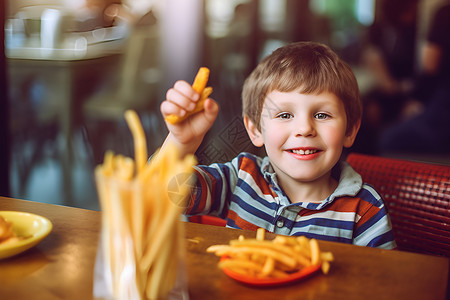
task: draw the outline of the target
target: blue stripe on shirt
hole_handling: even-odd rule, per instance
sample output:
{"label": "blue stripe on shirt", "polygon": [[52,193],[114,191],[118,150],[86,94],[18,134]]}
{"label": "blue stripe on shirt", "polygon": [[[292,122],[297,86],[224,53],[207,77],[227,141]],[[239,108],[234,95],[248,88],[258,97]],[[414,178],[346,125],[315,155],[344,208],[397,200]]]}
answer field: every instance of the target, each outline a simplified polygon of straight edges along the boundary
{"label": "blue stripe on shirt", "polygon": [[302,220],[295,222],[295,228],[300,228],[307,227],[313,225],[332,228],[337,228],[347,230],[352,230],[354,225],[354,222],[350,221],[340,220],[321,218],[319,217],[315,217],[308,220]]}
{"label": "blue stripe on shirt", "polygon": [[383,204],[381,200],[374,196],[374,194],[370,191],[373,190],[373,187],[367,184],[365,184],[358,194],[355,196],[365,200],[376,207],[381,207]]}
{"label": "blue stripe on shirt", "polygon": [[309,232],[296,232],[292,234],[295,236],[304,236],[311,239],[311,238],[315,238],[315,239],[328,241],[335,242],[339,242],[349,244],[353,243],[351,238],[347,238],[340,236],[332,236],[320,234],[317,234]]}
{"label": "blue stripe on shirt", "polygon": [[[244,201],[239,197],[233,196],[232,203],[230,207],[230,209],[235,211],[242,218],[251,223],[254,223],[257,219],[261,219],[267,222],[272,223],[274,219],[274,217],[264,211],[259,209],[255,206],[253,206],[251,202],[254,200],[250,198],[249,197],[249,201]],[[242,213],[247,213],[248,215],[244,217]],[[235,205],[239,207],[233,208],[233,207]],[[233,201],[236,199],[238,201]]]}
{"label": "blue stripe on shirt", "polygon": [[276,210],[278,206],[279,205],[275,202],[270,202],[258,195],[254,188],[251,187],[248,183],[241,179],[240,180],[239,178],[238,183],[239,188],[247,194],[249,198],[247,198],[257,202],[262,205],[266,208],[272,210]]}
{"label": "blue stripe on shirt", "polygon": [[377,236],[369,242],[367,246],[372,247],[377,247],[386,243],[391,242],[394,240],[394,235],[392,231],[389,231]]}

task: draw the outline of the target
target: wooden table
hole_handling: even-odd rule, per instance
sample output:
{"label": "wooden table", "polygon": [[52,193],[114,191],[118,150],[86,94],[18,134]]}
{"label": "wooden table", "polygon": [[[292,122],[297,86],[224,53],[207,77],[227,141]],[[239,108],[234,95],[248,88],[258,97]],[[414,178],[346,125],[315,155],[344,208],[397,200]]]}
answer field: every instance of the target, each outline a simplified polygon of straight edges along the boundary
{"label": "wooden table", "polygon": [[[397,251],[391,251],[327,242],[320,242],[321,249],[334,252],[335,260],[328,275],[319,274],[296,284],[274,288],[256,288],[242,285],[229,278],[216,267],[219,258],[204,252],[209,245],[225,243],[241,234],[248,237],[253,237],[254,233],[250,232],[198,224],[186,223],[188,284],[190,299],[353,299],[430,299],[437,300],[445,298],[448,276],[449,260],[445,258]],[[44,216],[51,220],[54,226],[52,233],[38,245],[24,253],[8,259],[0,260],[0,299],[92,299],[93,270],[100,227],[100,212],[0,197],[0,210],[13,210],[31,212]]]}

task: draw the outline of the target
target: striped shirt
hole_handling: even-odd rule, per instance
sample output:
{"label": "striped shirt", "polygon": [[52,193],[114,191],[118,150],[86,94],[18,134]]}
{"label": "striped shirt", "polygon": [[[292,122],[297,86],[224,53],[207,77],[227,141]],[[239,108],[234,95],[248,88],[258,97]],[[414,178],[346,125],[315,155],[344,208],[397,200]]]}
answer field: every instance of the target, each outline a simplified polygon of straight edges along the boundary
{"label": "striped shirt", "polygon": [[302,202],[292,204],[279,185],[274,171],[267,157],[261,158],[248,153],[241,153],[230,162],[205,166],[196,166],[197,181],[190,201],[186,211],[186,215],[198,215],[205,214],[217,216],[227,220],[227,227],[249,230],[255,230],[260,227],[277,234],[288,235],[302,235],[312,238],[358,245],[391,249],[396,247],[392,230],[391,223],[381,196],[370,186],[363,183],[360,175],[354,171],[348,163],[342,161],[339,166],[340,173],[337,177],[339,182],[335,191],[320,203]]}

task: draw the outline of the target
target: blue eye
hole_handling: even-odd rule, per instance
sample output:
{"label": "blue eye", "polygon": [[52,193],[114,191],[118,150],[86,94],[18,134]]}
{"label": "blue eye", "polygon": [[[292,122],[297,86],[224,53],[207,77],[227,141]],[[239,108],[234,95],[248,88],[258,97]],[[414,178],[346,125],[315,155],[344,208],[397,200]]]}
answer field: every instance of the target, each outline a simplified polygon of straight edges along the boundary
{"label": "blue eye", "polygon": [[314,116],[316,119],[323,120],[329,118],[329,115],[328,115],[324,113],[318,113]]}
{"label": "blue eye", "polygon": [[292,118],[292,115],[289,113],[281,113],[277,115],[276,118],[283,119],[288,119]]}

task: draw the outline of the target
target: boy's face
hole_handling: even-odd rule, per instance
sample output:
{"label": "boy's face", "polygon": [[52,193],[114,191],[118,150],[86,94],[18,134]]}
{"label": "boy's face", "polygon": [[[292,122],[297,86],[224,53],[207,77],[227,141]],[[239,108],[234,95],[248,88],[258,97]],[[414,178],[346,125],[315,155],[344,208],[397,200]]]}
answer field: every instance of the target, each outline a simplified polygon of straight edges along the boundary
{"label": "boy's face", "polygon": [[332,168],[338,161],[344,147],[349,147],[353,144],[359,125],[346,134],[347,120],[344,105],[334,94],[326,92],[317,95],[313,94],[301,94],[297,92],[284,93],[275,90],[266,97],[261,117],[261,130],[257,129],[255,125],[249,119],[245,118],[246,127],[254,145],[259,147],[264,145],[267,153],[280,181],[288,182],[292,180],[299,182],[312,182],[329,177]]}

